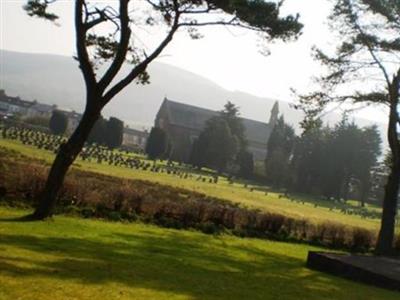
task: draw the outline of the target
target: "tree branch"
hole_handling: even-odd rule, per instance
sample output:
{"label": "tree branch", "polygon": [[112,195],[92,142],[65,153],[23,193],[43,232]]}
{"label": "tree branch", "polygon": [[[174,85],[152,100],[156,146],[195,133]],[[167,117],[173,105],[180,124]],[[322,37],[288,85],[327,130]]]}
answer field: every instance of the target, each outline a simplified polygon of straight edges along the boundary
{"label": "tree branch", "polygon": [[155,50],[140,63],[123,79],[113,86],[103,97],[103,106],[107,103],[116,95],[136,78],[143,72],[145,71],[149,63],[155,59],[164,49],[171,41],[175,33],[179,27],[179,22],[180,14],[178,9],[179,5],[177,0],[173,0],[175,14],[173,23],[169,32],[165,38]]}
{"label": "tree branch", "polygon": [[119,46],[115,57],[111,65],[106,72],[99,82],[99,89],[101,93],[102,93],[115,77],[121,68],[125,60],[129,47],[129,43],[131,35],[131,31],[129,27],[129,23],[128,6],[129,0],[120,0],[120,12],[121,28]]}
{"label": "tree branch", "polygon": [[85,4],[85,0],[76,0],[75,7],[75,16],[76,38],[76,44],[78,59],[84,78],[86,86],[87,92],[89,95],[93,93],[96,85],[96,79],[91,62],[90,63],[89,55],[87,51],[86,42],[86,30],[85,26],[83,22],[83,9]]}

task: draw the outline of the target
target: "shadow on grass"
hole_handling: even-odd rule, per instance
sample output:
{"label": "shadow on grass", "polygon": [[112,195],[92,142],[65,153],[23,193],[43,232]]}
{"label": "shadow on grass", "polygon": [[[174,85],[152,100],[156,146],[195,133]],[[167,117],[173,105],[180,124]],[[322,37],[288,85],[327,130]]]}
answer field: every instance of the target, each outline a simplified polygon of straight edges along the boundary
{"label": "shadow on grass", "polygon": [[[15,217],[0,218],[0,223],[10,223],[15,222],[19,223],[24,222],[37,222],[38,220],[34,218],[32,214],[27,214],[29,215],[26,215]],[[47,220],[51,220],[51,217],[50,219]]]}
{"label": "shadow on grass", "polygon": [[[225,239],[214,239],[208,236],[198,235],[183,235],[179,232],[169,231],[163,234],[141,229],[139,233],[127,234],[119,232],[105,233],[95,238],[55,237],[40,237],[28,235],[0,235],[0,247],[27,250],[34,252],[22,257],[0,255],[0,275],[24,278],[30,277],[34,278],[41,277],[56,278],[64,281],[77,281],[87,284],[99,284],[113,282],[130,287],[143,288],[189,296],[193,299],[287,299],[307,299],[331,299],[332,292],[345,295],[349,283],[337,279],[334,283],[330,277],[304,269],[304,261],[287,256],[274,254],[262,249],[258,249],[244,243],[238,243],[234,246],[226,244]],[[334,285],[342,282],[341,288]],[[350,284],[350,288],[357,288]]]}

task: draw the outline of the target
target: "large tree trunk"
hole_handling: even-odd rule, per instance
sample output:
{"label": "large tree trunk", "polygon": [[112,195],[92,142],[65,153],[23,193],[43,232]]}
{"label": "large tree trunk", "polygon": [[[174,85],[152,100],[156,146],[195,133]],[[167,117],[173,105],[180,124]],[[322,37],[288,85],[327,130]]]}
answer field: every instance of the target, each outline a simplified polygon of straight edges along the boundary
{"label": "large tree trunk", "polygon": [[400,69],[397,75],[393,80],[393,83],[390,88],[390,116],[388,128],[388,139],[392,155],[392,159],[389,177],[385,189],[385,193],[383,203],[383,209],[382,213],[381,226],[375,251],[376,255],[392,255],[394,251],[393,247],[395,231],[395,222],[396,218],[398,197],[400,181],[400,146],[397,128],[398,120],[398,112],[397,112],[399,101]]}
{"label": "large tree trunk", "polygon": [[44,189],[42,193],[42,197],[35,211],[32,215],[32,219],[41,220],[50,216],[54,213],[54,209],[56,205],[57,196],[59,191],[62,186],[66,173],[82,149],[87,138],[88,138],[89,134],[100,114],[100,109],[96,107],[87,107],[78,126],[67,142],[61,145],[50,170]]}
{"label": "large tree trunk", "polygon": [[397,210],[397,201],[399,189],[400,171],[400,166],[392,166],[391,171],[385,189],[385,194],[383,202],[383,210],[382,214],[381,227],[375,252],[378,255],[392,255],[394,250],[393,251],[393,246],[395,230],[395,221]]}
{"label": "large tree trunk", "polygon": [[367,183],[363,182],[361,185],[360,198],[360,203],[361,207],[365,207],[365,204],[368,197],[369,191],[370,190],[366,187]]}

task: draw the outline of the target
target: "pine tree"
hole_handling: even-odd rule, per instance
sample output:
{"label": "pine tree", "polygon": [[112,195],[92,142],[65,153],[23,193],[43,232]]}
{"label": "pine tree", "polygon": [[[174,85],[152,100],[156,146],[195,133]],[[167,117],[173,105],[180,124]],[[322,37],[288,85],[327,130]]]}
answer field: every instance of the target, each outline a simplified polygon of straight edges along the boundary
{"label": "pine tree", "polygon": [[60,135],[64,134],[68,126],[68,119],[66,115],[60,111],[56,110],[54,110],[50,119],[49,123],[49,127],[52,133],[55,134]]}
{"label": "pine tree", "polygon": [[152,128],[149,135],[146,146],[145,151],[149,158],[153,160],[157,158],[163,158],[167,151],[168,144],[168,140],[167,135],[163,129],[156,127],[152,127]]}

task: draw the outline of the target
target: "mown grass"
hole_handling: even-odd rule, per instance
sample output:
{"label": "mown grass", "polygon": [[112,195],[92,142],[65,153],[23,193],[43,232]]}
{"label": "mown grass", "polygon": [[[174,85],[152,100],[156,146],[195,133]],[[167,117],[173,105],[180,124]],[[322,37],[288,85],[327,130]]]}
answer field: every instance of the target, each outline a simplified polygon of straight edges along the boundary
{"label": "mown grass", "polygon": [[308,250],[319,250],[311,246],[251,239],[242,239],[230,236],[211,236],[195,232],[164,229],[149,225],[114,223],[95,220],[86,220],[61,216],[45,222],[22,222],[17,218],[28,213],[27,211],[0,207],[0,300],[19,299],[153,299],[297,299],[350,299],[355,300],[398,299],[398,293],[356,283],[307,269],[304,264]]}
{"label": "mown grass", "polygon": [[[85,161],[79,159],[75,162],[74,167],[103,174],[125,178],[146,180],[203,193],[212,197],[224,199],[250,207],[255,208],[274,213],[279,213],[292,217],[302,219],[306,218],[318,222],[322,222],[328,220],[337,222],[342,224],[363,227],[369,229],[378,229],[379,225],[379,220],[370,218],[365,219],[358,215],[350,215],[344,214],[339,210],[344,206],[333,202],[305,196],[293,196],[294,199],[280,198],[279,194],[275,192],[268,192],[257,190],[252,191],[248,188],[244,188],[242,183],[229,184],[226,178],[221,178],[217,184],[198,181],[194,179],[182,179],[178,177],[164,173],[155,173],[147,171],[132,169]],[[17,141],[0,139],[0,146],[15,150],[27,156],[42,159],[49,163],[53,160],[54,155],[47,151],[38,149],[31,146],[24,145]],[[373,206],[370,210],[377,210]]]}

